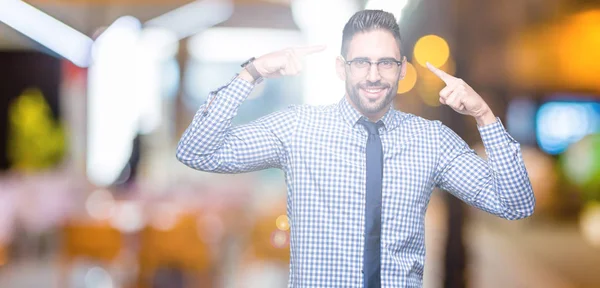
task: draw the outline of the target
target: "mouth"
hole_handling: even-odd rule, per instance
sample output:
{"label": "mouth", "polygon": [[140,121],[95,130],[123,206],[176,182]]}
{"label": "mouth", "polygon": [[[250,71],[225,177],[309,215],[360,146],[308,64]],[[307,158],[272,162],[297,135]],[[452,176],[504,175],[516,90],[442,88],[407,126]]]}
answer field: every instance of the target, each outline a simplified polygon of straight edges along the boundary
{"label": "mouth", "polygon": [[386,94],[388,88],[382,87],[361,87],[360,89],[362,92],[362,94],[371,100],[375,100],[380,98]]}

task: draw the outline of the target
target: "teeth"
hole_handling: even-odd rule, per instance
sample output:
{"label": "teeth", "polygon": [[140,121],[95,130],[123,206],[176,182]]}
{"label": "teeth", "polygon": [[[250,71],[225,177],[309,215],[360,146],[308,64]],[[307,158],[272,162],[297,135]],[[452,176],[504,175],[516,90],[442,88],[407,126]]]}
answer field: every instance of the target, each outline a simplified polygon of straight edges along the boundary
{"label": "teeth", "polygon": [[380,88],[378,89],[365,89],[367,92],[372,93],[376,93],[381,91],[382,89]]}

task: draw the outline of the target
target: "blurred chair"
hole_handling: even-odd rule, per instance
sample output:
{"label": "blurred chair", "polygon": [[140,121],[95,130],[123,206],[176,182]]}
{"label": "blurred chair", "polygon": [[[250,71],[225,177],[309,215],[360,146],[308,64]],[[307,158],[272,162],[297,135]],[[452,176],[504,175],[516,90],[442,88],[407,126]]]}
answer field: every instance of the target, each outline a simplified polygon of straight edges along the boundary
{"label": "blurred chair", "polygon": [[239,281],[235,287],[245,288],[264,287],[285,287],[287,283],[289,272],[290,250],[290,227],[287,216],[285,214],[285,206],[279,205],[275,205],[276,207],[261,212],[247,231],[247,239],[239,266],[238,270],[240,274],[236,277]]}
{"label": "blurred chair", "polygon": [[[198,231],[200,224],[197,215],[190,213],[183,213],[178,215],[173,226],[160,229],[148,224],[141,232],[139,257],[140,271],[138,281],[139,287],[212,287],[215,279],[214,267],[208,244],[200,238]],[[189,286],[185,281],[188,275],[192,280]]]}
{"label": "blurred chair", "polygon": [[[289,243],[290,237],[289,230],[281,230],[276,226],[277,220],[281,215],[281,212],[275,214],[259,218],[256,223],[251,229],[250,237],[251,241],[250,245],[252,249],[254,258],[261,261],[280,261],[284,263],[289,263],[290,257],[290,250]],[[279,220],[283,222],[288,220]]]}
{"label": "blurred chair", "polygon": [[83,222],[71,221],[63,226],[63,238],[61,250],[60,287],[67,287],[67,274],[71,269],[72,264],[79,259],[85,259],[100,263],[109,267],[117,258],[122,251],[124,244],[124,238],[120,231],[110,225],[110,223],[103,221],[90,221]]}

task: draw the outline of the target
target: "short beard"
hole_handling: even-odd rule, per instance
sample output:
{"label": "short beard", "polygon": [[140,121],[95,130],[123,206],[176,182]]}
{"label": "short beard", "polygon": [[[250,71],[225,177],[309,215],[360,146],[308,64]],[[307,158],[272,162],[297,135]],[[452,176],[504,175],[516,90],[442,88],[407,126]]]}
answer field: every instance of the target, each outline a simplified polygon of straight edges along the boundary
{"label": "short beard", "polygon": [[[389,105],[394,99],[397,93],[398,86],[398,82],[396,80],[395,84],[390,86],[386,84],[381,83],[381,81],[373,82],[366,81],[366,83],[364,84],[359,83],[353,86],[350,83],[349,79],[346,79],[346,91],[350,99],[362,114],[367,115],[372,115],[376,114],[389,107]],[[359,90],[361,86],[364,87],[377,87],[388,88],[387,94],[381,102],[374,106],[369,103],[367,99],[362,99],[359,94]]]}

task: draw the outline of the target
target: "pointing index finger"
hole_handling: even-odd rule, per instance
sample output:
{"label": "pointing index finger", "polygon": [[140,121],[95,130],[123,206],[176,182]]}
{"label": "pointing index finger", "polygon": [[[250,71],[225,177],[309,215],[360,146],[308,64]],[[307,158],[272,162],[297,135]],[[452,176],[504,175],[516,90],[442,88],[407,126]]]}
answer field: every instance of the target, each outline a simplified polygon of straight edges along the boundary
{"label": "pointing index finger", "polygon": [[326,49],[326,46],[324,45],[317,45],[313,46],[299,47],[294,49],[298,56],[304,56],[315,53],[320,52]]}
{"label": "pointing index finger", "polygon": [[448,85],[453,82],[456,78],[447,73],[442,70],[435,67],[431,64],[428,61],[426,64],[430,71],[431,71],[436,75],[443,81]]}

